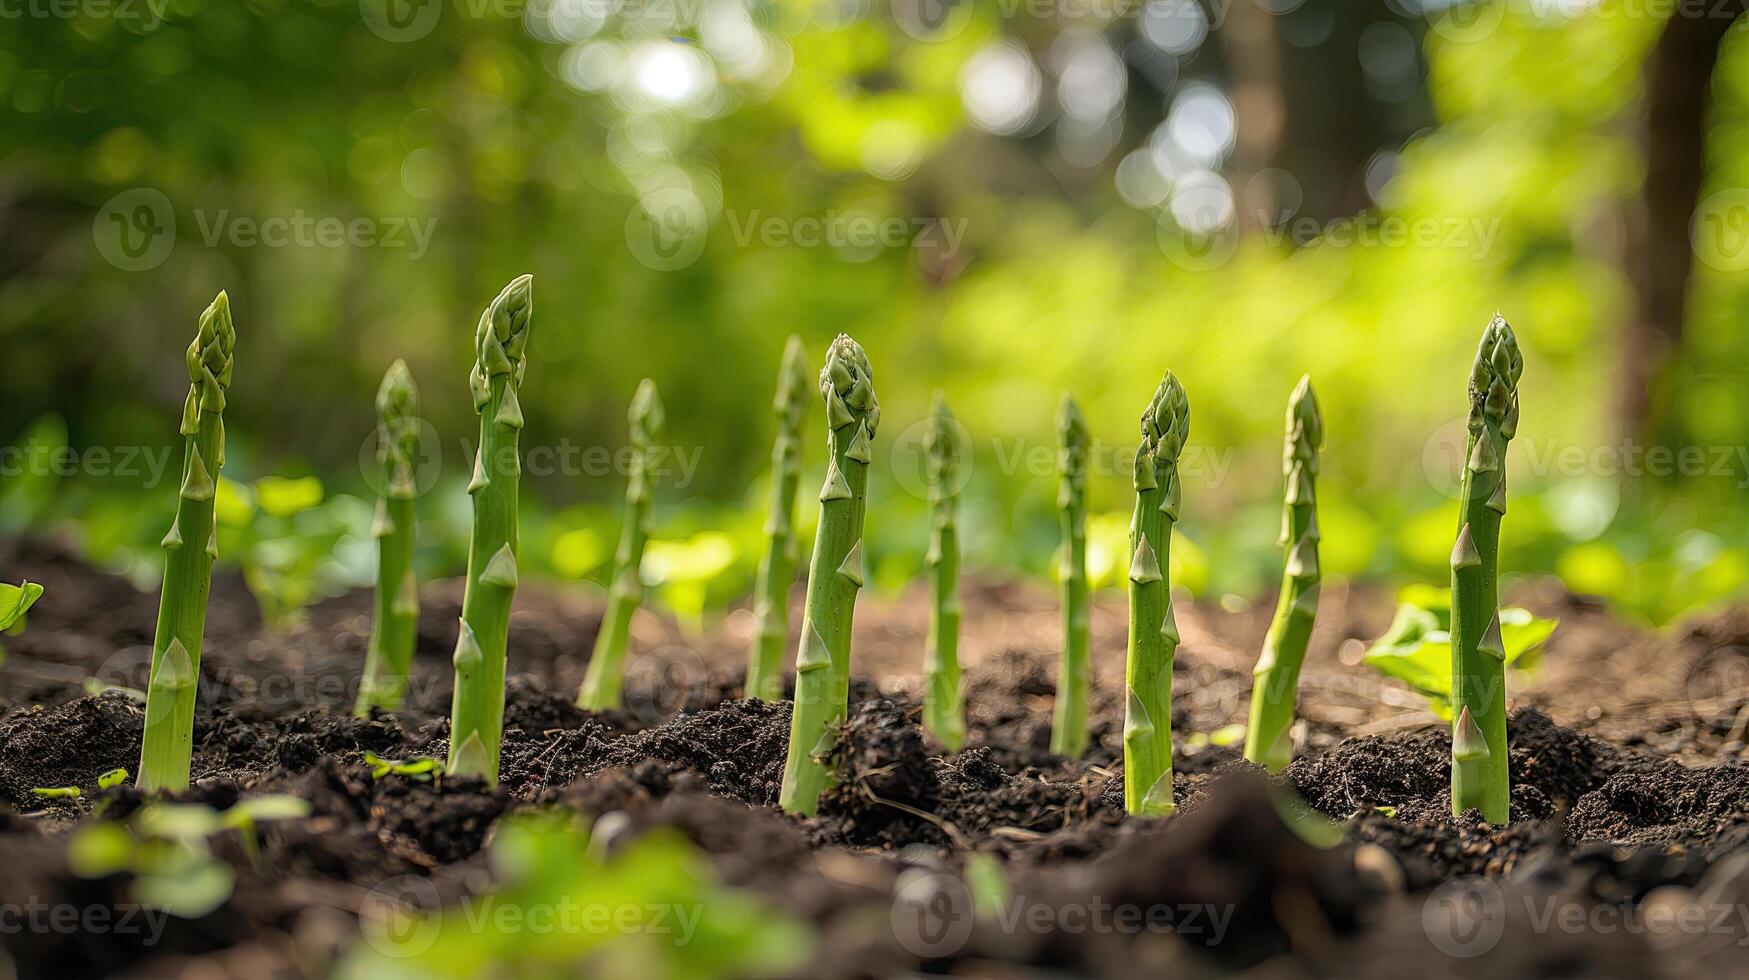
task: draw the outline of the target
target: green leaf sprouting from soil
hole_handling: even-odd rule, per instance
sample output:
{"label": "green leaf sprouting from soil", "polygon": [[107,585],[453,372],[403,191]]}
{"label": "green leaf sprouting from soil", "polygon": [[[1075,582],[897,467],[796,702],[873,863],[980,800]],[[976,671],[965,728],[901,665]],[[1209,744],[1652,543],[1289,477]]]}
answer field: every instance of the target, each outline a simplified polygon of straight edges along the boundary
{"label": "green leaf sprouting from soil", "polygon": [[[1451,720],[1451,662],[1449,590],[1413,585],[1399,594],[1399,607],[1389,630],[1366,650],[1365,662],[1385,676],[1397,678],[1428,700],[1429,709],[1442,719]],[[1506,665],[1528,668],[1560,621],[1536,617],[1524,608],[1510,607],[1499,610]]]}

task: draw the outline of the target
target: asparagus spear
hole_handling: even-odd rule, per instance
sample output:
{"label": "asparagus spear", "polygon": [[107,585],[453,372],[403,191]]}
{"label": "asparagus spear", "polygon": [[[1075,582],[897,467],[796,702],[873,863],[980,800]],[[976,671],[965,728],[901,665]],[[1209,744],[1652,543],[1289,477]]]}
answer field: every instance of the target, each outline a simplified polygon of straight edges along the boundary
{"label": "asparagus spear", "polygon": [[[1511,814],[1506,722],[1504,653],[1498,609],[1497,559],[1500,523],[1506,509],[1505,453],[1519,420],[1518,384],[1524,364],[1514,333],[1506,321],[1496,313],[1484,331],[1470,377],[1467,458],[1462,478],[1460,526],[1452,556],[1452,620],[1451,639],[1454,704],[1460,723],[1454,734],[1452,793],[1454,815],[1475,807],[1491,824],[1506,824]],[[1465,731],[1460,722],[1469,716],[1474,731]]]}
{"label": "asparagus spear", "polygon": [[1320,578],[1315,483],[1324,428],[1309,376],[1304,376],[1293,391],[1287,411],[1283,469],[1287,481],[1281,543],[1286,550],[1283,580],[1276,611],[1254,670],[1254,683],[1244,757],[1275,772],[1285,768],[1292,759],[1292,737],[1297,683],[1316,615]]}
{"label": "asparagus spear", "polygon": [[957,649],[962,609],[957,588],[960,555],[957,534],[955,471],[959,451],[955,421],[940,390],[935,393],[931,424],[924,441],[931,515],[931,537],[925,560],[932,574],[931,618],[925,651],[923,720],[926,729],[950,752],[959,751],[965,740],[965,711]]}
{"label": "asparagus spear", "polygon": [[1058,414],[1059,453],[1058,458],[1059,480],[1057,506],[1061,514],[1062,546],[1061,586],[1063,639],[1053,720],[1051,752],[1077,758],[1086,748],[1089,740],[1088,707],[1090,685],[1089,644],[1089,593],[1086,569],[1086,486],[1089,433],[1074,398],[1065,393]]}
{"label": "asparagus spear", "polygon": [[1172,811],[1171,670],[1179,639],[1167,579],[1171,531],[1180,514],[1181,488],[1177,465],[1189,430],[1189,402],[1180,382],[1168,371],[1141,419],[1142,440],[1135,457],[1134,482],[1137,499],[1131,530],[1130,619],[1126,668],[1127,704],[1124,730],[1125,802],[1127,813],[1145,816],[1164,816]]}
{"label": "asparagus spear", "polygon": [[881,417],[868,360],[860,345],[842,333],[831,345],[819,381],[826,405],[830,454],[827,474],[820,496],[820,515],[812,557],[797,660],[796,695],[780,798],[782,809],[811,815],[817,810],[818,798],[830,778],[829,757],[847,714],[852,624],[857,594],[864,582],[862,543],[866,492],[872,440]]}
{"label": "asparagus spear", "polygon": [[800,430],[805,419],[809,379],[805,352],[799,337],[791,335],[786,344],[773,407],[780,421],[772,455],[772,507],[766,524],[767,548],[758,572],[756,591],[757,632],[750,653],[745,688],[747,698],[778,700],[782,695],[781,661],[788,634],[788,597],[798,559],[793,517],[800,473]]}
{"label": "asparagus spear", "polygon": [[217,476],[225,461],[225,433],[222,415],[232,377],[235,333],[227,294],[221,290],[200,318],[197,334],[185,355],[191,385],[184,404],[180,430],[185,439],[185,458],[176,515],[164,540],[166,562],[153,650],[141,762],[136,785],[143,790],[181,791],[188,787],[192,748],[193,717],[212,566],[217,553],[213,511]]}
{"label": "asparagus spear", "polygon": [[455,675],[447,772],[456,775],[478,776],[496,784],[503,719],[508,630],[511,604],[519,579],[517,556],[519,548],[518,497],[521,470],[519,439],[524,420],[518,396],[527,369],[527,347],[532,324],[532,276],[524,275],[512,280],[482,312],[475,337],[476,362],[469,376],[474,407],[480,418],[480,442],[468,491],[473,501],[473,523],[460,628],[453,659]]}
{"label": "asparagus spear", "polygon": [[396,360],[386,372],[375,400],[379,417],[378,459],[384,484],[373,529],[378,545],[379,563],[375,598],[375,619],[354,714],[367,717],[373,704],[393,711],[402,705],[416,638],[419,607],[418,586],[412,566],[416,529],[414,470],[419,440],[419,412],[417,387],[404,361]]}
{"label": "asparagus spear", "polygon": [[641,602],[643,588],[640,576],[642,557],[651,529],[652,452],[664,423],[664,412],[654,382],[645,378],[636,391],[628,412],[632,451],[625,502],[625,514],[614,565],[607,610],[577,701],[578,706],[597,711],[618,708],[622,704],[623,666],[629,638],[630,619]]}

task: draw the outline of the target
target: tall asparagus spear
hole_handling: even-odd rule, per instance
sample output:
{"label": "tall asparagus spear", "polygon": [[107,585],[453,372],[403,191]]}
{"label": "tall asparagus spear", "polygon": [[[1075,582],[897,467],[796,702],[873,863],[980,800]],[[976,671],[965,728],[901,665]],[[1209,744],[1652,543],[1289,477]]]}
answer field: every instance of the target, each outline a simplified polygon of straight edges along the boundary
{"label": "tall asparagus spear", "polygon": [[180,430],[185,439],[185,458],[176,515],[163,543],[166,559],[148,691],[144,737],[137,786],[143,790],[181,791],[188,787],[191,761],[193,717],[212,566],[217,553],[214,519],[216,481],[225,459],[225,432],[222,415],[232,377],[235,333],[227,294],[221,290],[199,319],[197,335],[186,351],[190,388],[184,404]]}
{"label": "tall asparagus spear", "polygon": [[419,412],[417,387],[404,361],[396,360],[387,371],[375,400],[379,416],[378,459],[384,484],[372,533],[377,538],[379,563],[375,599],[375,619],[354,714],[367,717],[373,704],[393,711],[402,705],[416,639],[419,608],[418,584],[412,566],[416,534],[415,498],[417,491],[414,471],[419,445]]}
{"label": "tall asparagus spear", "polygon": [[960,450],[956,424],[942,391],[935,392],[931,423],[924,442],[931,513],[931,537],[925,560],[931,571],[932,597],[930,626],[925,651],[923,724],[949,752],[958,751],[965,743],[965,710],[957,650],[962,609],[957,586],[960,555],[957,534],[957,509],[956,466]]}
{"label": "tall asparagus spear", "polygon": [[812,556],[797,661],[796,695],[780,798],[782,809],[811,815],[817,810],[818,798],[830,778],[829,756],[847,714],[852,625],[856,598],[864,582],[862,543],[868,469],[872,460],[871,443],[881,417],[868,360],[860,345],[842,333],[832,342],[819,380],[826,405],[830,454],[827,475],[820,493],[820,515]]}
{"label": "tall asparagus spear", "polygon": [[1281,543],[1286,550],[1283,580],[1276,611],[1254,670],[1254,683],[1244,757],[1275,772],[1285,768],[1292,759],[1292,737],[1297,683],[1316,615],[1320,578],[1315,486],[1323,437],[1322,421],[1309,376],[1303,377],[1293,391],[1287,412],[1283,468],[1286,479],[1285,504]]}
{"label": "tall asparagus spear", "polygon": [[1171,530],[1179,516],[1181,493],[1178,463],[1188,433],[1190,404],[1179,380],[1168,371],[1141,419],[1142,440],[1135,459],[1134,480],[1137,499],[1131,530],[1130,619],[1126,668],[1127,702],[1124,732],[1125,804],[1129,814],[1160,817],[1172,812],[1171,670],[1179,639],[1167,579]]}
{"label": "tall asparagus spear", "polygon": [[1063,543],[1061,581],[1063,638],[1052,729],[1051,752],[1077,758],[1085,749],[1089,740],[1088,707],[1090,684],[1089,645],[1089,591],[1086,570],[1086,477],[1089,433],[1074,398],[1065,393],[1057,416],[1059,447],[1058,459],[1059,481],[1057,505],[1060,512]]}
{"label": "tall asparagus spear", "polygon": [[788,634],[788,597],[798,559],[794,523],[795,501],[800,477],[800,430],[805,419],[809,381],[806,357],[800,338],[791,334],[785,347],[773,408],[779,419],[772,457],[772,509],[766,523],[766,551],[758,571],[756,608],[757,630],[750,652],[744,696],[777,701],[782,695],[782,657]]}
{"label": "tall asparagus spear", "polygon": [[[1454,815],[1475,807],[1490,824],[1503,825],[1511,818],[1505,699],[1505,657],[1498,611],[1497,561],[1500,523],[1506,509],[1505,456],[1508,442],[1515,434],[1519,417],[1518,384],[1524,364],[1514,333],[1506,321],[1497,313],[1484,331],[1469,381],[1468,456],[1461,482],[1461,524],[1452,555],[1452,623],[1451,636],[1454,706],[1461,725],[1454,732],[1452,791]],[[1461,723],[1467,715],[1473,728],[1466,732]]]}
{"label": "tall asparagus spear", "polygon": [[452,774],[484,777],[490,784],[497,781],[503,720],[508,629],[511,604],[518,583],[520,451],[519,440],[524,421],[518,395],[527,369],[527,347],[532,325],[532,277],[524,274],[508,283],[480,316],[475,339],[476,362],[469,376],[473,402],[481,421],[480,440],[469,490],[473,504],[473,523],[460,628],[454,655],[455,679],[447,770]]}
{"label": "tall asparagus spear", "polygon": [[621,535],[616,555],[607,609],[577,701],[578,706],[596,711],[618,708],[622,702],[624,658],[628,646],[630,619],[641,603],[643,588],[640,573],[643,554],[651,529],[651,493],[653,485],[653,449],[664,423],[664,411],[653,381],[645,378],[637,388],[628,411],[632,449]]}

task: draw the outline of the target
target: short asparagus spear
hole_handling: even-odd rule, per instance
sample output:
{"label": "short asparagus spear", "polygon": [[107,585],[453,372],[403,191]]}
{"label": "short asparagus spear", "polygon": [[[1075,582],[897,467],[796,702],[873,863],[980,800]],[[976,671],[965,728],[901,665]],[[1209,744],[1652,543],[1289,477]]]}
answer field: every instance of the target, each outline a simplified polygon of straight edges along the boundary
{"label": "short asparagus spear", "polygon": [[792,335],[786,344],[773,407],[779,420],[772,458],[772,508],[765,527],[767,549],[757,573],[756,608],[757,631],[750,652],[745,689],[746,697],[777,701],[782,695],[782,658],[788,635],[788,598],[798,559],[794,515],[800,472],[800,430],[805,419],[809,385],[806,357],[800,338]]}
{"label": "short asparagus spear", "polygon": [[631,617],[641,603],[643,588],[640,573],[643,554],[651,529],[651,499],[653,484],[653,451],[664,423],[664,410],[653,382],[645,378],[636,390],[628,413],[632,449],[620,541],[616,553],[607,609],[577,701],[578,706],[596,711],[618,708],[622,702],[623,675]]}
{"label": "short asparagus spear", "polygon": [[[1498,610],[1497,564],[1500,523],[1506,509],[1505,457],[1508,442],[1515,434],[1519,417],[1518,384],[1524,364],[1514,333],[1497,313],[1484,331],[1469,381],[1468,454],[1461,482],[1459,529],[1452,556],[1452,621],[1451,638],[1454,705],[1460,720],[1454,735],[1452,794],[1454,815],[1475,807],[1492,824],[1503,825],[1511,818],[1505,698],[1505,657]],[[1465,717],[1471,720],[1471,732],[1461,725]]]}
{"label": "short asparagus spear", "polygon": [[469,376],[473,403],[480,420],[480,442],[468,491],[473,503],[473,522],[460,627],[453,658],[455,677],[447,769],[450,774],[482,777],[492,784],[497,782],[503,721],[508,630],[512,600],[518,584],[520,433],[525,423],[518,396],[527,369],[527,348],[532,325],[532,278],[525,274],[508,283],[481,314],[475,337],[476,361]]}
{"label": "short asparagus spear", "polygon": [[1085,750],[1089,740],[1088,706],[1090,686],[1089,643],[1089,592],[1086,569],[1086,482],[1089,433],[1074,399],[1065,393],[1058,414],[1058,460],[1059,482],[1057,499],[1063,542],[1060,575],[1063,637],[1053,721],[1051,752],[1076,758]]}
{"label": "short asparagus spear", "polygon": [[1141,419],[1142,440],[1135,458],[1134,478],[1137,500],[1131,529],[1130,616],[1126,670],[1127,704],[1124,730],[1125,806],[1129,814],[1161,817],[1173,811],[1171,712],[1172,665],[1179,639],[1167,579],[1171,531],[1179,516],[1181,491],[1178,463],[1188,433],[1190,404],[1179,380],[1168,371]]}
{"label": "short asparagus spear", "polygon": [[1283,467],[1286,485],[1281,544],[1286,550],[1282,585],[1275,613],[1254,672],[1254,682],[1244,758],[1276,772],[1286,767],[1292,758],[1292,739],[1297,683],[1316,615],[1320,578],[1315,486],[1323,437],[1322,421],[1309,376],[1302,378],[1291,395],[1287,412]]}
{"label": "short asparagus spear", "polygon": [[881,416],[868,359],[859,344],[841,333],[831,345],[819,380],[827,411],[829,452],[827,475],[819,495],[820,514],[812,556],[797,660],[796,694],[780,799],[783,810],[811,815],[817,810],[818,798],[830,778],[829,757],[847,714],[852,626],[856,597],[864,582],[862,539],[871,444]]}
{"label": "short asparagus spear", "polygon": [[931,572],[932,597],[930,626],[925,649],[923,722],[926,728],[950,752],[959,751],[965,740],[965,709],[957,651],[961,612],[957,581],[960,556],[957,534],[957,461],[961,451],[956,424],[941,391],[936,391],[930,427],[924,441],[929,498],[931,507],[931,537],[925,560]]}
{"label": "short asparagus spear", "polygon": [[405,362],[398,360],[388,369],[375,400],[379,416],[378,458],[384,483],[373,528],[378,545],[378,570],[373,628],[354,714],[366,717],[373,705],[394,711],[403,703],[416,637],[419,608],[418,585],[412,565],[416,534],[415,467],[419,444],[419,411],[417,387]]}
{"label": "short asparagus spear", "polygon": [[216,481],[225,459],[225,433],[222,415],[232,378],[235,335],[227,294],[221,291],[200,317],[197,335],[185,354],[191,385],[184,404],[180,432],[185,438],[185,458],[176,515],[164,540],[166,562],[154,643],[138,787],[143,790],[181,791],[188,787],[192,749],[193,717],[212,566],[217,554],[214,520]]}

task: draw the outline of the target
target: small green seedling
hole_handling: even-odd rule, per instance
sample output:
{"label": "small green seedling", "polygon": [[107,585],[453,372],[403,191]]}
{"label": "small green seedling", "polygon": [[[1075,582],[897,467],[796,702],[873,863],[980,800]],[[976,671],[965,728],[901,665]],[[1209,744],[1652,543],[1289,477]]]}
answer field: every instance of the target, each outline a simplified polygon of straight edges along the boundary
{"label": "small green seedling", "polygon": [[97,782],[98,788],[106,790],[124,784],[130,774],[126,768],[116,768],[99,775]]}
{"label": "small green seedling", "polygon": [[1059,755],[1078,757],[1084,752],[1090,739],[1089,706],[1091,671],[1088,652],[1090,631],[1086,517],[1087,470],[1090,436],[1073,396],[1065,394],[1058,413],[1058,491],[1056,503],[1060,515],[1062,546],[1060,574],[1062,641],[1050,750]]}
{"label": "small green seedling", "polygon": [[766,550],[758,571],[755,606],[757,627],[750,653],[744,693],[749,698],[776,700],[782,697],[782,661],[789,629],[789,594],[799,559],[794,517],[800,475],[801,431],[809,399],[810,379],[801,338],[791,335],[786,343],[773,406],[779,422],[772,455],[772,503],[764,530]]}
{"label": "small green seedling", "polygon": [[[1398,610],[1387,632],[1370,646],[1365,655],[1366,664],[1385,675],[1401,680],[1412,690],[1427,700],[1429,709],[1446,721],[1454,721],[1451,664],[1451,619],[1449,591],[1427,586],[1412,586],[1400,592]],[[1558,626],[1558,620],[1537,617],[1524,608],[1510,607],[1500,610],[1501,638],[1505,666],[1529,665]]]}
{"label": "small green seedling", "polygon": [[418,584],[413,567],[416,532],[416,471],[420,434],[418,390],[404,361],[397,360],[387,371],[375,399],[379,418],[377,457],[383,483],[372,531],[379,548],[373,627],[354,714],[365,718],[374,705],[392,711],[402,706],[417,635],[419,608]]}
{"label": "small green seedling", "polygon": [[856,599],[865,581],[863,538],[868,472],[873,459],[872,442],[880,420],[880,409],[873,385],[870,363],[861,346],[841,333],[830,347],[818,384],[827,409],[829,458],[826,476],[819,495],[820,507],[796,662],[796,693],[779,804],[787,812],[811,815],[817,811],[819,796],[831,779],[830,756],[847,715],[853,622]]}
{"label": "small green seedling", "polygon": [[81,790],[76,786],[66,786],[68,787],[32,788],[31,792],[37,797],[45,799],[73,799],[81,797]]}
{"label": "small green seedling", "polygon": [[231,896],[236,877],[230,865],[212,854],[209,838],[228,829],[240,832],[252,862],[256,857],[255,827],[261,821],[302,818],[310,814],[309,802],[294,797],[268,796],[248,799],[221,813],[201,804],[150,802],[124,822],[97,821],[80,827],[69,840],[67,858],[70,870],[81,878],[100,878],[119,873],[132,874],[132,900],[182,918],[200,918],[214,911]]}
{"label": "small green seedling", "polygon": [[222,414],[232,379],[235,334],[227,294],[221,291],[200,317],[197,335],[185,353],[190,385],[184,404],[180,431],[187,441],[176,515],[162,543],[166,560],[147,694],[142,752],[137,785],[144,791],[179,791],[187,789],[192,751],[193,720],[212,566],[218,554],[213,507],[218,475],[225,462],[225,432]]}
{"label": "small green seedling", "polygon": [[[721,885],[708,858],[681,834],[667,828],[617,835],[609,848],[573,815],[534,810],[506,817],[495,826],[488,857],[497,886],[489,898],[493,914],[483,929],[478,910],[460,906],[441,911],[390,900],[368,901],[360,911],[365,941],[356,944],[335,973],[341,977],[413,977],[461,980],[490,976],[517,977],[638,976],[708,980],[731,977],[804,975],[815,943],[811,929],[763,897]],[[587,915],[553,915],[553,909],[613,910],[611,928]]]}
{"label": "small green seedling", "polygon": [[607,608],[577,700],[577,706],[601,712],[621,707],[624,677],[624,659],[628,648],[631,617],[642,602],[643,584],[641,574],[644,552],[652,527],[652,497],[656,443],[661,438],[665,412],[653,381],[645,378],[636,390],[629,411],[631,456],[620,541],[615,557]]}
{"label": "small green seedling", "polygon": [[957,465],[964,448],[959,445],[958,425],[947,406],[944,393],[936,391],[931,421],[924,440],[928,494],[931,510],[931,536],[925,559],[931,578],[931,615],[924,660],[924,726],[950,753],[962,748],[966,735],[965,708],[957,646],[962,612],[958,591],[959,548],[957,532]]}
{"label": "small green seedling", "polygon": [[403,760],[386,759],[367,751],[363,756],[365,763],[372,767],[372,780],[379,780],[388,775],[402,776],[419,782],[430,782],[440,771],[438,760],[426,758]]}
{"label": "small green seedling", "polygon": [[27,612],[42,595],[44,591],[43,586],[26,580],[17,585],[0,584],[0,632],[7,632],[22,623]]}
{"label": "small green seedling", "polygon": [[473,518],[462,613],[453,658],[455,677],[447,769],[450,774],[476,776],[496,785],[503,725],[507,647],[511,603],[518,584],[520,452],[520,433],[525,424],[518,395],[526,373],[528,340],[532,331],[532,278],[524,274],[507,285],[480,315],[475,337],[475,362],[469,377],[474,409],[480,418],[480,441],[468,490],[473,502]]}
{"label": "small green seedling", "polygon": [[1129,814],[1143,816],[1164,816],[1173,812],[1171,709],[1172,665],[1180,639],[1166,578],[1172,529],[1179,517],[1182,495],[1178,464],[1189,429],[1189,400],[1179,380],[1168,371],[1140,419],[1142,441],[1136,452],[1133,481],[1137,497],[1130,535],[1130,617],[1126,666],[1127,704],[1123,734],[1125,808]]}
{"label": "small green seedling", "polygon": [[1285,479],[1285,502],[1280,544],[1285,548],[1283,579],[1275,613],[1256,664],[1244,758],[1278,773],[1292,760],[1292,728],[1295,716],[1298,679],[1316,616],[1320,580],[1319,541],[1315,489],[1323,438],[1323,423],[1309,376],[1302,378],[1291,395],[1287,412],[1283,467]]}

